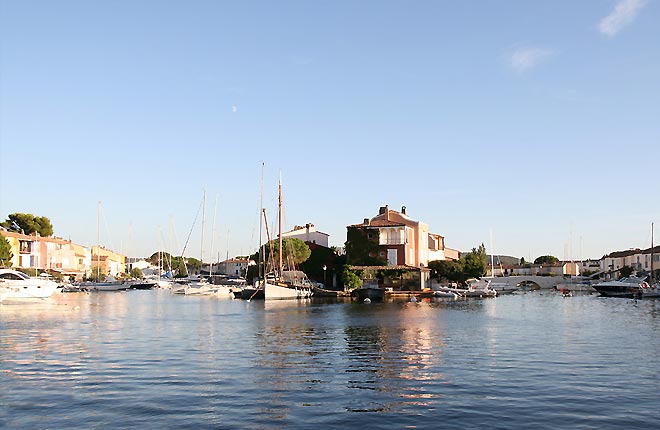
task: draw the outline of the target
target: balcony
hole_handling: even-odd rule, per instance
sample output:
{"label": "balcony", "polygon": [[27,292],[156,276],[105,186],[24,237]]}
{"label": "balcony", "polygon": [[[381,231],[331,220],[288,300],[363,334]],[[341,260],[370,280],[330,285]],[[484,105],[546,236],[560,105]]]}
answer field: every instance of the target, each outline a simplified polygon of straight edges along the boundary
{"label": "balcony", "polygon": [[379,242],[380,245],[405,245],[405,241],[403,239],[399,238],[381,238]]}

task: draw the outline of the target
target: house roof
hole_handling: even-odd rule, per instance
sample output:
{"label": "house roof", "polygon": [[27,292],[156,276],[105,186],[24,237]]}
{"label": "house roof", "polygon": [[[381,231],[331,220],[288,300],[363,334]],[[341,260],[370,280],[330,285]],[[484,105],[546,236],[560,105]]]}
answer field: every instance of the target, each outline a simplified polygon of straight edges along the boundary
{"label": "house roof", "polygon": [[382,219],[372,219],[368,224],[364,224],[364,223],[347,226],[349,227],[358,228],[363,227],[367,228],[368,227],[387,227],[406,226],[406,224],[399,222],[390,221]]}
{"label": "house roof", "polygon": [[630,249],[632,250],[619,251],[613,252],[604,256],[604,258],[618,258],[625,257],[637,254],[637,253],[641,253],[641,249]]}
{"label": "house roof", "polygon": [[11,231],[7,230],[0,230],[0,236],[8,237],[12,237],[20,240],[31,241],[36,241],[67,244],[71,242],[58,237],[52,236],[43,236],[35,234],[29,235],[21,233]]}
{"label": "house roof", "polygon": [[222,261],[221,264],[226,263],[248,263],[248,260],[244,259],[237,259],[233,258],[235,259],[230,259]]}
{"label": "house roof", "polygon": [[314,224],[308,224],[308,225],[302,226],[296,226],[291,230],[287,232],[282,233],[283,236],[288,235],[290,235],[302,233],[306,233],[308,230],[308,226],[309,226],[309,233],[314,233],[329,236],[329,234],[322,232],[318,230],[314,227]]}
{"label": "house roof", "polygon": [[355,266],[351,265],[350,268],[358,270],[411,270],[430,271],[429,267],[420,267],[407,265],[385,266]]}

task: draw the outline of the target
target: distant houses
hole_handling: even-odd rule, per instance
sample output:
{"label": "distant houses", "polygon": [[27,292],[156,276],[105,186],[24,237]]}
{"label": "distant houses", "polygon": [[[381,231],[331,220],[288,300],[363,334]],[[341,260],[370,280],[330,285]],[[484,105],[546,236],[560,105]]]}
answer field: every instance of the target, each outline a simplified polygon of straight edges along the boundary
{"label": "distant houses", "polygon": [[104,248],[96,246],[90,248],[75,244],[71,241],[56,237],[44,237],[37,234],[29,235],[0,229],[0,237],[4,238],[10,245],[12,255],[11,266],[21,268],[44,270],[51,270],[73,279],[79,279],[97,272],[107,275],[115,276],[125,272],[126,257],[120,254]]}
{"label": "distant houses", "polygon": [[[329,235],[317,229],[314,224],[297,225],[291,230],[282,234],[282,238],[296,238],[306,242],[318,257],[303,264],[310,277],[341,287],[338,281],[341,270],[335,266],[335,257],[345,254],[347,265],[361,272],[364,281],[370,283],[378,281],[381,286],[395,290],[404,288],[421,289],[428,287],[430,271],[428,267],[430,261],[456,260],[460,259],[460,251],[445,246],[445,236],[430,231],[428,224],[409,215],[405,205],[398,212],[387,205],[380,207],[376,216],[362,218],[362,223],[347,225],[345,248],[329,248]],[[98,273],[115,277],[136,268],[143,270],[144,275],[159,270],[143,259],[133,259],[100,246],[86,247],[58,237],[45,237],[35,234],[28,235],[0,228],[0,236],[8,242],[11,250],[11,267],[53,271],[73,279],[80,279]],[[623,267],[647,273],[652,269],[660,270],[660,245],[652,249],[634,249],[613,252],[600,258],[577,261],[562,261],[551,264],[513,264],[517,259],[494,256],[498,261],[488,271],[489,276],[529,275],[552,276],[575,276],[583,274],[594,274],[608,278],[618,278]],[[205,262],[199,272],[236,276],[245,276],[248,266],[255,263],[246,258],[231,258],[215,263]]]}
{"label": "distant houses", "polygon": [[649,272],[652,265],[654,270],[660,270],[660,245],[655,247],[642,250],[640,249],[635,249],[613,252],[602,257],[599,263],[601,273],[616,274],[624,267],[629,267],[636,271],[642,271]]}
{"label": "distant houses", "polygon": [[249,262],[247,258],[232,258],[220,262],[215,265],[214,264],[213,273],[220,274],[232,277],[240,277],[245,276]]}

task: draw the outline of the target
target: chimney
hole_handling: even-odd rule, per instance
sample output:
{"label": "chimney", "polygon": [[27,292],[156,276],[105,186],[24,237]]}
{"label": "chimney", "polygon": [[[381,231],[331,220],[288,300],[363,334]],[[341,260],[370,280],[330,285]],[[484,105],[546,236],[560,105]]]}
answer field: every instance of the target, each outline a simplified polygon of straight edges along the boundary
{"label": "chimney", "polygon": [[370,218],[364,218],[364,222],[363,223],[364,225],[368,225],[370,224],[369,219]]}
{"label": "chimney", "polygon": [[406,213],[406,206],[402,206],[401,213],[405,215]]}

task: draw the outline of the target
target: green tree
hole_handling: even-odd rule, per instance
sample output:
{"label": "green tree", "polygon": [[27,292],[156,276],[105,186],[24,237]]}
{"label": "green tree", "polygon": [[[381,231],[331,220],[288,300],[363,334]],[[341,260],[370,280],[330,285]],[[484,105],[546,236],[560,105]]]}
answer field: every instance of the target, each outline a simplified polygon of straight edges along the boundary
{"label": "green tree", "polygon": [[[311,254],[311,251],[308,245],[302,240],[295,238],[283,238],[282,245],[284,250],[283,259],[284,266],[290,268],[296,267],[308,260]],[[250,257],[253,261],[258,262],[259,260],[259,255],[262,249],[264,250],[264,255],[261,261],[268,267],[269,267],[273,264],[277,265],[279,260],[279,240],[272,240]],[[272,260],[271,257],[271,247],[272,249]]]}
{"label": "green tree", "polygon": [[[282,238],[282,246],[284,251],[282,255],[283,263],[285,266],[291,269],[298,266],[302,263],[308,260],[311,254],[311,251],[308,245],[300,239],[296,238]],[[278,262],[280,253],[278,240],[271,241],[273,253],[273,258],[276,263]],[[269,259],[270,245],[266,245],[266,253]]]}
{"label": "green tree", "polygon": [[534,260],[534,264],[553,264],[559,262],[558,258],[550,255],[545,255],[539,257]]}
{"label": "green tree", "polygon": [[[335,261],[336,255],[333,249],[320,246],[316,246],[312,249],[310,246],[311,253],[308,259],[299,265],[300,269],[305,272],[309,278],[316,281],[325,283],[331,279],[329,277],[332,270],[335,266]],[[323,269],[325,267],[325,272]]]}
{"label": "green tree", "polygon": [[0,236],[0,267],[11,267],[11,262],[13,255],[11,251],[11,247],[5,238]]}
{"label": "green tree", "polygon": [[484,245],[482,244],[477,248],[473,248],[471,252],[467,253],[460,258],[463,266],[463,273],[466,278],[465,280],[469,278],[478,278],[485,275],[488,262],[488,257]]}
{"label": "green tree", "polygon": [[143,278],[143,273],[141,269],[136,267],[131,269],[130,275],[132,278],[141,279]]}
{"label": "green tree", "polygon": [[33,214],[19,213],[15,213],[8,215],[7,220],[1,223],[0,226],[7,228],[9,230],[20,232],[24,234],[30,235],[36,232],[41,236],[48,237],[52,236],[53,232],[53,227],[49,218],[41,216],[34,216]]}
{"label": "green tree", "polygon": [[345,266],[344,270],[342,274],[342,279],[346,288],[350,290],[362,287],[362,281],[355,271],[346,266]]}
{"label": "green tree", "polygon": [[187,267],[189,268],[189,271],[193,271],[201,269],[202,263],[200,260],[190,257],[192,258],[187,258],[185,259]]}
{"label": "green tree", "polygon": [[447,260],[437,260],[435,261],[430,261],[428,266],[431,270],[431,277],[438,279],[445,279],[451,282],[462,282],[468,278],[464,275],[463,264],[461,260],[457,261]]}
{"label": "green tree", "polygon": [[472,252],[465,254],[461,259],[463,263],[463,271],[464,275],[468,278],[476,278],[484,276],[486,273],[486,265],[479,256],[476,252]]}
{"label": "green tree", "polygon": [[184,258],[172,256],[171,259],[171,269],[174,276],[178,278],[185,277],[188,275],[188,271],[184,262]]}
{"label": "green tree", "polygon": [[626,265],[626,266],[621,267],[621,269],[619,269],[619,273],[621,277],[627,277],[631,276],[634,270],[632,267]]}

